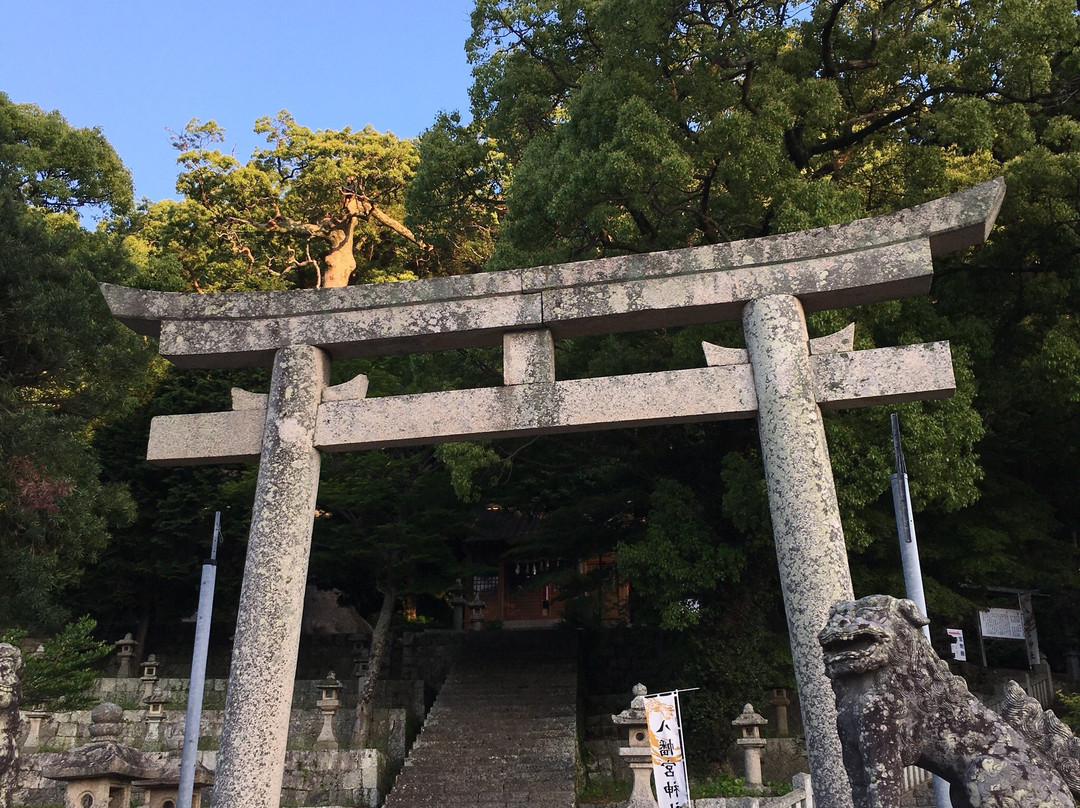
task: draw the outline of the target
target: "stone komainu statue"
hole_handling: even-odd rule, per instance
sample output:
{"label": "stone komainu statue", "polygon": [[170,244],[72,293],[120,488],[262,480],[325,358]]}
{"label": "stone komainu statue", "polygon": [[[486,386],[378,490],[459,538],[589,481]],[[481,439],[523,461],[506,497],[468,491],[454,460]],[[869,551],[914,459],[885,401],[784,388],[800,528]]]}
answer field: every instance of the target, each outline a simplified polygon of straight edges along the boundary
{"label": "stone komainu statue", "polygon": [[23,671],[23,661],[19,649],[9,643],[0,643],[0,808],[9,808],[11,795],[18,773],[18,759],[17,736],[20,722],[19,703],[21,696],[21,679]]}
{"label": "stone komainu statue", "polygon": [[1050,711],[1045,711],[1014,682],[1010,682],[1001,716],[982,705],[936,654],[920,630],[928,622],[912,601],[877,595],[833,605],[826,627],[819,634],[827,673],[835,693],[844,764],[851,784],[855,808],[897,808],[900,804],[902,767],[915,764],[931,771],[950,783],[953,808],[1075,808],[1070,791],[1080,796],[1080,741]]}

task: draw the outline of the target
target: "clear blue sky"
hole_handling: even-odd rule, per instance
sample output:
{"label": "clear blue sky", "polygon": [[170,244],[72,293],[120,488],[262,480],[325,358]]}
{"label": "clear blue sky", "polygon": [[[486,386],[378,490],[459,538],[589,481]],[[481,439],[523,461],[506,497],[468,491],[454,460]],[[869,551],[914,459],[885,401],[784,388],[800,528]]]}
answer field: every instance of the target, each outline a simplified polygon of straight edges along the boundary
{"label": "clear blue sky", "polygon": [[60,111],[72,126],[100,128],[132,172],[136,195],[154,200],[175,196],[176,164],[168,130],[181,131],[191,118],[213,119],[226,128],[226,149],[243,161],[262,142],[251,130],[256,118],[288,109],[300,124],[314,129],[362,128],[366,124],[412,138],[431,125],[438,111],[460,110],[467,119],[470,70],[463,52],[473,0],[352,1],[286,2],[282,0],[174,0],[0,0],[0,17],[4,30],[0,52],[0,89],[14,101]]}

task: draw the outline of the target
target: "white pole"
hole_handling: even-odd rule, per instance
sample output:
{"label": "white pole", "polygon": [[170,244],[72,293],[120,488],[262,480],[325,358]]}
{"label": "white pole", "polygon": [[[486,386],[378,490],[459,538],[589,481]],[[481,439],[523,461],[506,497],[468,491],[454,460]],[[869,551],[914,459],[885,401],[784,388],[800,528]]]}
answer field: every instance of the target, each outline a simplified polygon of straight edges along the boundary
{"label": "white pole", "polygon": [[201,717],[212,610],[216,578],[216,555],[220,534],[220,510],[215,517],[211,556],[203,565],[193,654],[181,761],[177,803],[179,808],[191,808],[193,797],[195,769]]}
{"label": "white pole", "polygon": [[[896,471],[890,477],[899,541],[903,572],[907,597],[915,603],[924,615],[928,615],[921,571],[921,567],[915,531],[906,466],[901,445],[898,414],[891,413],[891,427],[894,449]],[[932,781],[936,808],[951,808],[950,784],[935,774]],[[929,643],[930,637],[929,626],[923,626],[923,633]]]}
{"label": "white pole", "polygon": [[[895,516],[898,532],[906,596],[915,603],[924,615],[928,614],[923,585],[918,547],[916,537],[905,462],[901,445],[898,415],[892,412],[891,424],[896,470],[890,477]],[[923,632],[928,642],[930,638],[929,626],[923,626]]]}

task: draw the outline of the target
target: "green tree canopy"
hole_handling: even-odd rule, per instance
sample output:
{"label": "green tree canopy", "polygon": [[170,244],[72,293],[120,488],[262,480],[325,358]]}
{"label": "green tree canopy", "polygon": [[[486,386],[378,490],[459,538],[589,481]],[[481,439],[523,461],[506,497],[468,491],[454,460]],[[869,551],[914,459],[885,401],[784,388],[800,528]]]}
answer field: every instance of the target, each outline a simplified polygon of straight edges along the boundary
{"label": "green tree canopy", "polygon": [[15,104],[0,93],[0,559],[15,585],[0,593],[0,626],[48,627],[64,617],[60,594],[74,584],[108,541],[111,529],[132,519],[133,505],[124,485],[102,481],[97,453],[90,447],[96,430],[126,409],[137,397],[150,355],[144,342],[112,320],[96,287],[99,280],[122,281],[132,265],[121,241],[103,233],[88,233],[79,226],[78,213],[89,206],[117,214],[131,206],[129,174],[99,131],[72,128],[56,113],[46,113],[33,106]]}
{"label": "green tree canopy", "polygon": [[224,131],[214,122],[191,121],[173,140],[181,170],[176,187],[184,200],[155,203],[137,221],[138,232],[155,254],[175,259],[183,285],[201,292],[305,286],[336,287],[350,283],[410,279],[432,272],[438,261],[431,245],[405,225],[404,190],[413,177],[418,158],[414,144],[373,128],[313,131],[300,125],[284,110],[275,117],[258,119],[254,132],[266,135],[267,147],[256,150],[245,164],[214,147],[224,140]]}
{"label": "green tree canopy", "polygon": [[[444,118],[421,139],[444,157],[418,167],[417,182],[429,188],[474,188],[474,198],[503,204],[490,268],[509,268],[713,243],[831,224],[909,206],[1003,174],[1009,186],[1006,201],[988,247],[939,262],[932,296],[813,316],[812,337],[831,332],[856,319],[856,348],[951,339],[959,393],[949,401],[901,406],[901,417],[934,616],[961,618],[988,583],[1053,587],[1067,598],[1077,593],[1076,434],[1065,422],[1075,422],[1080,268],[1077,262],[1076,112],[1080,24],[1075,3],[1059,0],[936,0],[918,5],[841,0],[803,3],[628,0],[477,0],[467,51],[475,67],[470,125]],[[606,524],[628,511],[645,520],[653,504],[664,523],[626,535],[621,546],[625,570],[655,568],[654,554],[672,558],[664,538],[687,530],[692,547],[768,543],[771,534],[753,425],[729,424],[684,430],[712,429],[718,461],[678,461],[689,442],[671,440],[672,430],[641,431],[639,440],[652,443],[649,482],[602,514],[578,501],[579,524]],[[869,409],[828,415],[830,451],[858,590],[902,591],[888,483],[892,463],[887,411]],[[557,344],[559,373],[570,376],[700,365],[699,340],[740,345],[737,327],[712,326]],[[596,438],[585,438],[577,479],[606,473],[625,439],[598,451]],[[674,562],[665,579],[636,577],[640,594],[666,579],[664,598],[651,611],[658,619],[693,573]],[[538,443],[495,447],[513,460],[516,485],[548,451]],[[738,556],[731,556],[721,589],[731,593]],[[667,478],[684,487],[677,512]]]}

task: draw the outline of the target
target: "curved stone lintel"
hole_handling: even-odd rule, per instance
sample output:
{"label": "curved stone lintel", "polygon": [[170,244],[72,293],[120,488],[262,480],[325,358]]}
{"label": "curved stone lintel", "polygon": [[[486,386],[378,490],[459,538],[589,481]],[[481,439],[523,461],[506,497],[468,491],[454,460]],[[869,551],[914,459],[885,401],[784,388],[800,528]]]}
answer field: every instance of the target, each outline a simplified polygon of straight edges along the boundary
{"label": "curved stone lintel", "polygon": [[749,364],[748,352],[743,348],[733,348],[702,341],[701,345],[706,359],[706,365],[710,367],[730,365]]}
{"label": "curved stone lintel", "polygon": [[931,257],[983,242],[999,210],[1006,186],[1000,178],[931,202],[886,215],[818,229],[722,244],[519,270],[336,289],[210,294],[154,292],[104,284],[101,289],[114,315],[137,332],[161,337],[160,353],[185,367],[230,367],[270,363],[275,349],[292,344],[313,344],[332,352],[335,357],[366,356],[499,344],[505,331],[547,327],[556,338],[737,319],[746,301],[779,293],[798,296],[805,310],[814,311],[926,293],[933,273]]}
{"label": "curved stone lintel", "polygon": [[343,383],[325,388],[322,394],[322,401],[343,401],[363,399],[367,396],[369,385],[368,375],[360,374]]}

